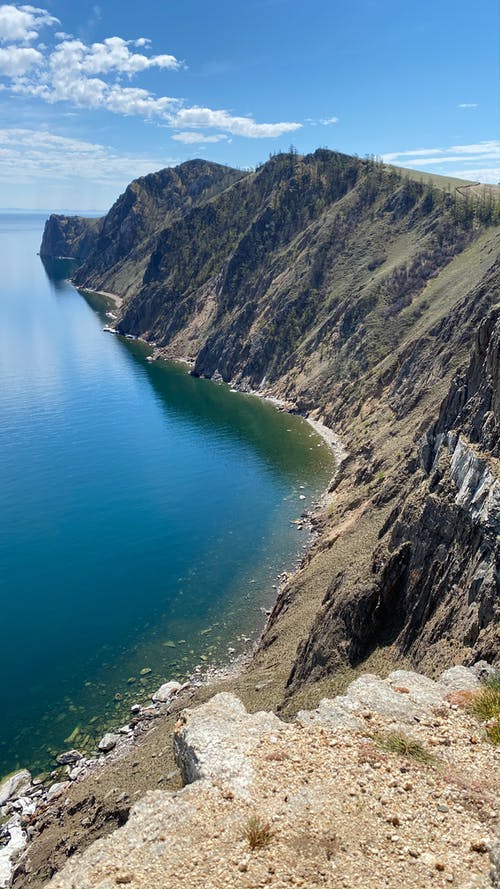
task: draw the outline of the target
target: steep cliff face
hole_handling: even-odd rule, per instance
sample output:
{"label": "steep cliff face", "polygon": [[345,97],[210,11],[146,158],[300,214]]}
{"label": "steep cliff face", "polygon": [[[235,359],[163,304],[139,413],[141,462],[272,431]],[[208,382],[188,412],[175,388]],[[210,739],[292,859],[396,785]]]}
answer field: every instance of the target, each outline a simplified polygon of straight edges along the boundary
{"label": "steep cliff face", "polygon": [[77,285],[116,292],[125,298],[117,330],[153,340],[163,357],[192,357],[195,374],[220,377],[239,386],[290,399],[301,410],[333,426],[350,452],[335,480],[328,509],[314,518],[319,539],[299,572],[281,591],[257,656],[282,674],[288,701],[308,682],[330,676],[342,666],[357,664],[379,647],[393,659],[404,656],[430,670],[454,660],[496,656],[498,616],[497,562],[498,556],[498,322],[490,311],[498,299],[498,192],[489,187],[471,199],[434,179],[428,183],[376,162],[320,149],[309,156],[278,155],[250,174],[196,160],[133,182],[97,228],[97,238],[75,278]]}
{"label": "steep cliff face", "polygon": [[[445,661],[471,663],[478,658],[498,661],[500,648],[500,428],[499,424],[500,338],[500,309],[494,308],[480,320],[489,300],[494,301],[498,294],[499,275],[493,270],[487,281],[466,301],[452,321],[470,328],[474,316],[480,315],[473,338],[472,356],[467,370],[456,375],[441,406],[438,417],[421,438],[402,475],[403,489],[377,534],[380,540],[371,555],[371,575],[359,576],[357,586],[346,570],[335,575],[307,640],[302,642],[289,682],[291,688],[307,680],[317,679],[345,663],[358,664],[378,645],[393,646],[394,652],[432,670]],[[452,350],[454,336],[451,331],[445,341]],[[422,370],[417,366],[417,375],[413,374],[415,386]],[[387,493],[382,489],[377,499],[382,502]]]}
{"label": "steep cliff face", "polygon": [[103,221],[96,246],[75,276],[76,285],[115,292],[126,299],[117,328],[150,339],[170,357],[190,355],[196,361],[195,374],[209,376],[217,374],[244,387],[268,386],[293,398],[321,400],[336,381],[354,379],[388,355],[418,319],[432,308],[426,297],[426,288],[477,236],[481,223],[464,210],[463,197],[403,176],[392,167],[321,149],[303,158],[293,155],[276,155],[250,175],[196,160],[133,182]]}
{"label": "steep cliff face", "polygon": [[96,244],[102,224],[102,219],[96,218],[74,217],[67,217],[62,215],[52,214],[45,224],[40,251],[40,255],[47,258],[66,257],[83,260],[92,252]]}
{"label": "steep cliff face", "polygon": [[127,298],[139,290],[147,263],[156,246],[156,237],[163,228],[179,216],[222,191],[246,174],[225,166],[195,159],[176,168],[168,168],[133,181],[102,220],[88,220],[78,217],[51,216],[46,225],[41,251],[44,256],[65,255],[85,260],[75,276],[77,286],[106,290]]}

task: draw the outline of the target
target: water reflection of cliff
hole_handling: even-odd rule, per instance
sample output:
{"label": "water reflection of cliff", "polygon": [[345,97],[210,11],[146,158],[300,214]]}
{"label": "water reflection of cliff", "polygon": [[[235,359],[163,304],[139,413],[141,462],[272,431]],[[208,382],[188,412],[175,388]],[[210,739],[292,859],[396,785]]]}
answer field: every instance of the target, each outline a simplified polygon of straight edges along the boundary
{"label": "water reflection of cliff", "polygon": [[68,287],[68,280],[72,275],[78,266],[78,261],[70,258],[58,258],[40,257],[43,267],[52,289],[57,292],[65,291]]}

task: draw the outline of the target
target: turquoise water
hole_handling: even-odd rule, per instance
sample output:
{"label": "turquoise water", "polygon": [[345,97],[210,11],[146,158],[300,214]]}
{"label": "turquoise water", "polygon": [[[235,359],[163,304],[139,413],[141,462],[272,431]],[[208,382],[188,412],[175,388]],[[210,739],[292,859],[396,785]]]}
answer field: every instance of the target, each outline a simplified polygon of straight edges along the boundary
{"label": "turquoise water", "polygon": [[66,281],[71,263],[43,264],[37,255],[44,219],[40,216],[0,215],[0,512],[1,698],[0,775],[23,765],[38,771],[50,767],[55,753],[68,746],[88,747],[105,728],[125,722],[132,702],[144,700],[163,680],[189,675],[196,665],[228,662],[228,646],[241,653],[263,626],[263,609],[272,604],[277,573],[292,566],[308,537],[291,523],[317,496],[333,471],[329,449],[302,419],[280,413],[263,401],[190,376],[179,364],[148,364],[144,345],[109,335],[102,330],[108,306],[91,304]]}

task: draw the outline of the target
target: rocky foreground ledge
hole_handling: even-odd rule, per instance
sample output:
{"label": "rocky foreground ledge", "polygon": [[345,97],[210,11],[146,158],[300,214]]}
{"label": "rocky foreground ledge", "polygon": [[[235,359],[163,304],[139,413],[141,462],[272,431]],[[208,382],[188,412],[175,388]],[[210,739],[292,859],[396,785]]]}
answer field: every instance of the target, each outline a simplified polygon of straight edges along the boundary
{"label": "rocky foreground ledge", "polygon": [[452,667],[436,681],[411,671],[397,670],[384,679],[365,673],[351,683],[343,696],[322,700],[316,710],[300,711],[294,723],[285,723],[271,712],[249,714],[236,696],[222,692],[196,708],[183,710],[173,737],[176,759],[186,786],[178,791],[152,790],[133,806],[126,824],[72,857],[48,885],[50,889],[108,889],[125,884],[133,889],[205,889],[296,886],[407,889],[451,886],[472,889],[498,884],[498,861],[496,852],[498,751],[486,737],[487,728],[470,712],[470,702],[481,690],[481,680],[491,668],[483,663],[470,668]]}

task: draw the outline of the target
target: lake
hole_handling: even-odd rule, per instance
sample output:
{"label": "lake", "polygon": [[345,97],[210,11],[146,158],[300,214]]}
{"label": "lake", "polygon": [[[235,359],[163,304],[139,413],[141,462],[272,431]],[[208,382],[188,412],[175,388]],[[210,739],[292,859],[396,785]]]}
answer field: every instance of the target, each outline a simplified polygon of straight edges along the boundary
{"label": "lake", "polygon": [[310,538],[291,522],[320,495],[333,472],[333,458],[327,445],[302,418],[282,413],[263,400],[190,375],[181,364],[146,362],[146,345],[103,332],[110,306],[79,294],[68,281],[72,263],[61,261],[44,265],[37,255],[45,217],[41,215],[0,214],[0,513],[1,697],[0,776],[22,766],[39,772],[53,766],[54,755],[69,746],[88,747],[107,729],[127,721],[131,703],[145,701],[164,680],[188,677],[197,665],[224,664],[247,649],[263,628],[265,610],[273,604],[277,574],[294,565]]}

